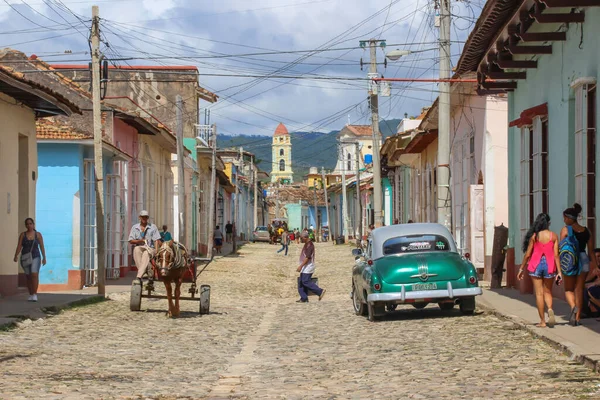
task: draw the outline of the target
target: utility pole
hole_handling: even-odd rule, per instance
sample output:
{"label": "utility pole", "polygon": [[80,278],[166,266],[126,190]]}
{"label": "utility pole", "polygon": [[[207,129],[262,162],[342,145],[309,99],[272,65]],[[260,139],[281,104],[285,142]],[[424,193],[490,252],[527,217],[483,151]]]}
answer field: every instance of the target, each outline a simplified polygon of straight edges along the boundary
{"label": "utility pole", "polygon": [[326,210],[326,214],[327,222],[329,230],[329,237],[333,242],[332,227],[331,221],[330,219],[329,206],[327,189],[327,185],[325,171],[323,166],[322,168],[322,177],[324,192],[324,198]]}
{"label": "utility pole", "polygon": [[359,142],[355,142],[356,160],[356,213],[357,217],[356,217],[358,233],[356,239],[357,247],[361,247],[362,234],[363,230],[362,217],[361,194],[360,189],[361,184],[360,177],[360,146]]}
{"label": "utility pole", "polygon": [[[240,160],[239,165],[240,171],[244,176],[244,166],[243,151],[243,147],[239,147],[239,156]],[[246,214],[246,218],[243,218],[240,222],[240,232],[244,231],[242,223],[242,221],[247,224],[247,220],[248,216]],[[238,201],[238,207],[240,207],[240,209],[238,212],[238,216],[242,215],[241,214],[242,208],[241,210],[241,205]],[[241,189],[242,187],[240,184],[240,192],[241,194]],[[246,198],[246,202],[250,199]]]}
{"label": "utility pole", "polygon": [[254,222],[254,226],[251,228],[255,230],[258,225],[258,169],[254,163],[254,159],[252,159],[252,171],[254,172],[254,176],[252,180],[254,183],[254,209],[252,214],[252,219]]}
{"label": "utility pole", "polygon": [[[380,154],[380,136],[379,127],[378,98],[377,83],[371,80],[369,80],[369,99],[371,111],[372,123],[373,159],[373,194],[375,227],[379,227],[383,225],[382,210],[382,196],[381,177]],[[370,52],[370,67],[368,77],[371,79],[379,77],[377,70],[376,52],[378,44],[385,47],[385,40],[372,39],[368,41]],[[366,45],[366,41],[360,41],[360,46],[364,48]]]}
{"label": "utility pole", "polygon": [[[179,234],[178,241],[181,243],[185,243],[185,226],[184,222],[185,206],[185,188],[184,157],[183,134],[183,100],[181,96],[177,94],[176,99],[176,128],[178,176],[178,208]],[[208,246],[212,246],[211,242]]]}
{"label": "utility pole", "polygon": [[346,243],[348,239],[348,214],[347,201],[346,182],[346,178],[345,163],[346,163],[344,155],[343,145],[340,150],[341,154],[342,174],[342,232],[344,239],[344,243]]}
{"label": "utility pole", "polygon": [[97,267],[97,276],[98,294],[104,296],[105,294],[105,281],[106,277],[105,266],[105,220],[104,189],[103,154],[101,105],[100,86],[100,29],[99,6],[92,6],[92,13],[91,45],[92,65],[92,89],[93,111],[94,157],[96,200],[96,215]]}
{"label": "utility pole", "polygon": [[234,215],[232,239],[233,245],[232,254],[237,254],[237,238],[236,240],[238,225],[237,227],[238,214],[239,180],[239,167],[235,165],[235,186],[234,209]]}
{"label": "utility pole", "polygon": [[314,195],[314,209],[315,229],[315,239],[318,243],[319,233],[318,213],[317,198],[317,184],[316,180],[313,181]]}
{"label": "utility pole", "polygon": [[216,148],[217,136],[216,125],[213,123],[211,131],[211,137],[209,141],[212,148],[211,171],[211,180],[209,204],[208,233],[208,252],[207,256],[212,259],[213,254],[213,250],[215,223],[214,217],[215,215],[216,191]]}
{"label": "utility pole", "polygon": [[278,219],[279,217],[279,210],[280,206],[279,199],[279,190],[280,184],[281,183],[277,182],[276,191],[276,201],[275,218]]}
{"label": "utility pole", "polygon": [[246,216],[245,220],[247,225],[246,230],[247,241],[250,239],[250,232],[251,226],[253,222],[251,215],[251,198],[250,196],[252,184],[254,184],[253,178],[254,176],[252,169],[253,165],[253,156],[251,156],[251,160],[249,166],[249,170],[248,181],[249,181],[247,194],[246,209]]}
{"label": "utility pole", "polygon": [[451,78],[450,49],[451,51],[450,40],[451,17],[450,14],[450,0],[440,0],[440,72],[439,74],[441,81],[439,85],[439,110],[438,133],[438,152],[437,175],[437,200],[438,222],[450,230],[452,219],[449,181],[450,177],[449,169],[450,157],[450,111],[451,105],[450,84],[447,80]]}

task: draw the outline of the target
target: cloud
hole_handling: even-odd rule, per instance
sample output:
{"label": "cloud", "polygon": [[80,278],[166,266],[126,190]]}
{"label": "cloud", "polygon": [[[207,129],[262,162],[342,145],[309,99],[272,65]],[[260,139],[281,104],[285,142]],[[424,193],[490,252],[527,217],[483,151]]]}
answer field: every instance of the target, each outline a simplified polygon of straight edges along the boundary
{"label": "cloud", "polygon": [[[429,0],[392,0],[393,6],[387,11],[390,0],[265,0],[258,2],[241,1],[143,0],[99,1],[104,39],[112,47],[107,53],[108,57],[185,56],[202,57],[229,54],[263,53],[272,50],[297,50],[356,47],[360,39],[383,36],[389,44],[398,43],[401,49],[420,50],[436,47],[437,33],[433,25],[434,11]],[[218,93],[222,101],[209,107],[213,110],[212,119],[222,131],[252,134],[271,134],[280,120],[291,130],[317,130],[328,131],[339,128],[348,121],[368,124],[366,81],[258,79],[251,77],[228,77],[215,75],[260,75],[359,77],[366,77],[367,69],[360,70],[360,60],[368,62],[369,52],[357,48],[349,51],[332,51],[225,58],[192,59],[134,60],[130,64],[150,64],[157,63],[195,65],[199,67],[201,85]],[[37,24],[53,28],[45,30],[28,21],[0,1],[0,18],[3,22],[2,32],[37,28],[35,33],[0,34],[0,44],[18,44],[14,47],[27,53],[35,53],[49,61],[84,60],[89,57],[87,39],[92,2],[62,0],[76,16],[55,1],[27,0],[31,8],[16,0],[10,0],[14,8]],[[380,99],[380,115],[388,118],[401,117],[405,112],[413,116],[436,98],[436,85],[414,84],[394,85],[393,97]],[[378,71],[388,77],[434,77],[437,73],[437,51],[429,51],[404,57],[386,69],[381,64]],[[471,20],[462,20],[456,24],[462,31],[454,30],[453,39],[466,37]],[[460,4],[456,10],[473,19],[473,11]],[[56,55],[68,49],[76,53],[70,56]],[[383,50],[378,49],[378,59],[383,63]],[[456,47],[452,53],[458,55],[460,48]],[[44,40],[62,34],[66,36]]]}

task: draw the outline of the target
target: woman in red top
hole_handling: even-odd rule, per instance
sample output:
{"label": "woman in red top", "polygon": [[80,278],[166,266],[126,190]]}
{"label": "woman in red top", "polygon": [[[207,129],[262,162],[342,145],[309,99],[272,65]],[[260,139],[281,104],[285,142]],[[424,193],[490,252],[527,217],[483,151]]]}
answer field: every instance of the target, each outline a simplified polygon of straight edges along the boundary
{"label": "woman in red top", "polygon": [[519,281],[523,278],[525,266],[533,282],[540,322],[535,326],[542,327],[546,327],[544,308],[544,303],[548,309],[548,326],[554,326],[555,322],[555,317],[552,307],[552,285],[555,279],[558,285],[562,280],[562,275],[559,265],[558,240],[557,235],[549,230],[550,222],[550,216],[544,213],[540,213],[537,217],[524,238],[523,245],[524,257],[518,275]]}

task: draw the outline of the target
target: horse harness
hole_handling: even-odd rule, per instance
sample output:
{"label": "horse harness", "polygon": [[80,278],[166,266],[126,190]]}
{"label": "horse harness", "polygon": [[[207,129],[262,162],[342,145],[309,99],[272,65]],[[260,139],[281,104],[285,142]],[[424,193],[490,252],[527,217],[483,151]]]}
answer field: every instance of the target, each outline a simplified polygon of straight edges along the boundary
{"label": "horse harness", "polygon": [[156,265],[165,274],[169,271],[173,269],[185,268],[188,264],[187,249],[183,244],[174,242],[172,246],[164,246],[159,249],[156,254],[156,259],[159,260],[162,254],[167,253],[171,256],[172,261],[169,266]]}

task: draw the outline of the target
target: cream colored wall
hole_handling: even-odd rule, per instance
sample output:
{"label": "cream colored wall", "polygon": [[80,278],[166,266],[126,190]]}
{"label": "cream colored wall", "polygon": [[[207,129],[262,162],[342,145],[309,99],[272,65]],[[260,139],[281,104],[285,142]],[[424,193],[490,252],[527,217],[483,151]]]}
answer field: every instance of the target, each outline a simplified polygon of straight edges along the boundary
{"label": "cream colored wall", "polygon": [[[433,170],[437,165],[437,138],[416,157],[412,158],[408,165],[411,169],[410,196],[409,195],[410,202],[409,207],[411,219],[415,222],[437,222],[437,215],[432,205],[435,200],[435,187],[433,179]],[[426,174],[428,170],[428,165],[430,177],[429,182],[426,178]]]}
{"label": "cream colored wall", "polygon": [[166,222],[169,226],[173,218],[170,208],[169,201],[172,201],[172,196],[173,186],[168,182],[175,182],[171,168],[171,153],[158,144],[148,135],[139,135],[140,140],[139,159],[143,166],[150,167],[150,173],[155,175],[154,194],[154,205],[149,204],[149,191],[153,189],[150,186],[150,178],[145,167],[143,176],[144,188],[144,201],[142,205],[143,209],[149,210],[151,222],[161,227]]}
{"label": "cream colored wall", "polygon": [[[3,227],[0,231],[0,275],[14,275],[18,274],[17,264],[13,262],[13,258],[19,232],[24,230],[23,220],[27,217],[35,218],[35,182],[32,178],[32,171],[37,176],[37,146],[35,132],[35,116],[32,110],[16,104],[15,100],[0,93],[0,121],[2,121],[0,129],[0,217]],[[18,174],[19,158],[19,138],[20,134],[28,138],[28,166],[27,177],[29,196],[23,215],[19,215],[19,178]]]}
{"label": "cream colored wall", "polygon": [[[288,178],[293,180],[292,159],[291,139],[289,135],[284,136],[277,136],[273,138],[272,151],[272,164],[271,181],[274,182],[281,178]],[[285,171],[279,171],[279,162],[283,156],[280,156],[280,149],[284,150],[283,158],[285,161]]]}

